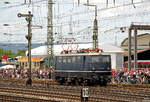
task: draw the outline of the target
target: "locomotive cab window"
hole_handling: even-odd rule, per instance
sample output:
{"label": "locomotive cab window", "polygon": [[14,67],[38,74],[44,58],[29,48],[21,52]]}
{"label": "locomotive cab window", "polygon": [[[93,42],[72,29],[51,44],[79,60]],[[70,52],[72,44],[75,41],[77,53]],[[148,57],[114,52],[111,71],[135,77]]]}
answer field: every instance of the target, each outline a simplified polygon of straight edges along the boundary
{"label": "locomotive cab window", "polygon": [[67,63],[71,63],[71,57],[68,57],[67,59]]}
{"label": "locomotive cab window", "polygon": [[62,56],[58,57],[58,62],[61,63],[62,61],[62,57],[60,57]]}
{"label": "locomotive cab window", "polygon": [[63,63],[66,63],[66,57],[63,57],[62,61],[63,59]]}
{"label": "locomotive cab window", "polygon": [[92,63],[99,63],[100,62],[99,57],[100,56],[92,56]]}
{"label": "locomotive cab window", "polygon": [[75,63],[76,61],[76,57],[72,57],[72,63]]}
{"label": "locomotive cab window", "polygon": [[103,58],[103,63],[107,63],[111,61],[110,60],[108,56],[104,57]]}
{"label": "locomotive cab window", "polygon": [[77,56],[76,59],[77,62],[80,62],[81,61],[81,57],[79,56]]}

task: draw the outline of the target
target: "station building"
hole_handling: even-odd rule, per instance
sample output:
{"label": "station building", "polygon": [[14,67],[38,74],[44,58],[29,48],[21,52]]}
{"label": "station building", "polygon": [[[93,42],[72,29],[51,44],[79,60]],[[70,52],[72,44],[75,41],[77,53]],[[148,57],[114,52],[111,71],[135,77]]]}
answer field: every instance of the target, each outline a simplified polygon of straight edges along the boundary
{"label": "station building", "polygon": [[[45,68],[46,67],[45,64],[45,57],[31,57],[31,67],[34,68]],[[22,68],[26,68],[24,69],[28,68],[28,64],[29,66],[28,61],[28,57],[24,57],[19,59],[18,58],[19,67]]]}
{"label": "station building", "polygon": [[[142,34],[137,36],[137,56],[138,60],[150,60],[150,34],[146,33],[147,34]],[[121,48],[123,49],[124,53],[124,60],[127,61],[128,59],[128,38],[126,38],[126,40],[125,38],[121,44]],[[131,43],[132,55],[131,53],[132,57],[132,61],[133,60],[134,54],[134,37],[132,37],[131,39]]]}

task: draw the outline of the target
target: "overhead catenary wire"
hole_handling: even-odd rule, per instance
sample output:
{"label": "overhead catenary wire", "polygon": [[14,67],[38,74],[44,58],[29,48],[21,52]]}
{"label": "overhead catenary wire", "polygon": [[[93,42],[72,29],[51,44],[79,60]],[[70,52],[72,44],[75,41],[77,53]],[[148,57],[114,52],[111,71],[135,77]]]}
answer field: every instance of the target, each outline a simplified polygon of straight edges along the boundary
{"label": "overhead catenary wire", "polygon": [[[112,7],[105,8],[101,8],[97,9],[98,12],[102,11],[100,12],[108,10],[113,9],[124,7],[127,7],[133,5],[132,3],[127,3],[129,4],[125,4]],[[70,16],[70,14],[65,15],[61,14],[56,16],[56,17],[62,18]],[[75,15],[81,15],[85,14],[85,12],[76,12],[71,15],[77,16]],[[150,1],[143,1],[145,2],[141,1],[139,2],[135,2],[134,5],[143,3],[150,2]],[[90,10],[87,12],[86,13],[93,13],[95,11],[93,10]],[[63,15],[63,16],[62,17],[62,15]]]}
{"label": "overhead catenary wire", "polygon": [[[21,4],[17,4],[9,6],[1,7],[0,9],[7,9],[17,7],[27,5],[29,5],[29,3],[19,3]],[[31,2],[34,3],[38,3],[43,2],[48,0],[39,0],[35,2]]]}
{"label": "overhead catenary wire", "polygon": [[133,7],[136,8],[136,6],[134,4],[134,0],[131,0],[132,2]]}
{"label": "overhead catenary wire", "polygon": [[[149,15],[150,13],[149,11],[145,11],[143,12],[142,10],[141,12],[128,14],[118,15],[113,16],[109,17],[103,17],[105,18],[102,17],[97,19],[101,20],[114,19],[120,17],[118,18],[123,18],[135,15],[138,16]],[[92,19],[88,19],[90,20],[87,19],[86,20],[82,20],[72,21],[77,23],[81,22],[80,23],[84,22],[88,22],[91,21],[92,23]],[[35,19],[39,18],[38,19],[42,18],[41,15],[42,14],[38,12],[37,15],[38,13],[38,17]],[[68,23],[66,22],[62,22],[59,24],[64,23],[64,25],[67,25],[68,24],[69,26],[69,20]],[[58,21],[57,24],[59,25]],[[39,22],[41,22],[40,20]],[[44,17],[43,16],[43,18],[44,18]]]}
{"label": "overhead catenary wire", "polygon": [[[33,7],[33,14],[36,10],[37,15],[35,15],[35,17],[33,21],[33,25],[42,25],[43,28],[46,29],[46,25],[44,24],[47,23],[43,20],[46,20],[46,16],[44,15],[43,17],[43,12],[41,12],[42,10],[42,6],[46,5],[46,2],[43,2],[35,3],[41,0],[32,0],[33,6],[32,5],[29,7]],[[62,7],[58,8],[60,9],[59,14],[57,10],[58,17],[54,18],[55,23],[54,21],[55,28],[59,28],[59,26],[62,30],[62,26],[65,30],[67,28],[64,26],[68,26],[69,25],[69,21],[67,21],[68,17],[70,17],[70,15],[75,16],[81,15],[85,15],[85,12],[76,11],[71,13],[73,14],[66,14],[68,13],[63,14],[61,10],[61,8],[64,8]],[[136,16],[136,15],[142,18],[144,16],[146,16],[150,14],[149,11],[143,11],[145,10],[138,12],[132,12],[128,14],[114,15],[106,17],[101,17],[100,15],[98,19],[100,23],[101,22],[109,20],[118,19],[122,19],[128,17],[130,17],[134,15]],[[82,19],[81,20],[79,19],[75,19],[73,22],[73,23],[75,27],[78,23],[80,25],[77,25],[81,27],[87,24],[89,24],[93,22],[93,19],[89,18],[86,18],[86,20]],[[66,2],[59,2],[59,4],[60,6],[64,4],[67,5],[69,4],[70,6],[71,2]],[[98,11],[100,14],[101,10],[103,11],[111,9],[109,6],[108,8],[98,9],[100,11]],[[94,10],[88,10],[87,14],[95,12],[94,11]],[[137,3],[136,5],[136,2],[134,3],[136,7],[137,10],[139,8],[136,6],[141,3]],[[119,10],[122,7],[129,7],[127,6],[119,6],[121,7],[117,7]],[[13,25],[11,26],[14,26],[19,27],[20,25],[11,24]],[[23,18],[20,24],[22,23],[23,24],[24,23],[24,19]],[[131,1],[129,6],[133,6],[132,5]],[[116,7],[112,7],[112,9],[116,9]],[[56,6],[58,6],[58,4],[56,1]],[[27,29],[25,27],[21,30]],[[39,37],[43,35],[41,34],[37,36],[39,36]],[[18,5],[18,3],[15,3],[15,5]],[[20,6],[21,7],[24,7],[25,5],[24,6]],[[20,7],[18,6],[16,8]],[[23,26],[22,24],[21,26],[21,27]],[[29,5],[26,5],[26,7],[27,6]],[[66,19],[63,18],[65,17]],[[26,27],[26,24],[24,24],[25,25]],[[127,5],[126,3],[125,5]],[[39,10],[38,8],[39,6]],[[92,15],[94,14],[90,14]],[[117,26],[116,24],[115,26]],[[104,9],[106,10],[103,10]]]}
{"label": "overhead catenary wire", "polygon": [[[117,19],[115,18],[120,18],[124,19],[126,17],[135,16],[133,15],[138,16],[149,15],[150,13],[149,11],[145,12],[141,12],[137,13],[126,14],[128,15],[124,14],[126,15],[120,15],[109,17],[99,18],[98,21],[106,20]],[[84,20],[80,20],[72,21],[77,24],[80,23],[81,24],[89,22],[93,22],[93,19],[88,19]],[[71,23],[68,21],[69,22],[64,22],[53,24],[56,25],[56,24],[58,25],[53,27],[67,26]],[[13,24],[10,26],[16,26],[16,27],[21,25],[19,24]],[[26,26],[26,25],[22,23],[22,26]],[[46,26],[41,26],[44,28],[46,28]],[[23,21],[24,23],[24,20]],[[62,23],[63,23],[63,24],[62,25]],[[39,24],[39,26],[40,26],[40,25]]]}

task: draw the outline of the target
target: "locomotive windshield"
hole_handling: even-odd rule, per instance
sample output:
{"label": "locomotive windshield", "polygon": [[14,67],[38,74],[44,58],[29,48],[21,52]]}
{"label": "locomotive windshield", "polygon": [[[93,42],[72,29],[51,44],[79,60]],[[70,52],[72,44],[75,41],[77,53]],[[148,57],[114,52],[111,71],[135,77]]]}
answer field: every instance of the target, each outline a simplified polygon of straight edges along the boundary
{"label": "locomotive windshield", "polygon": [[110,56],[106,55],[102,55],[104,56],[92,56],[91,59],[91,63],[92,67],[96,68],[94,69],[97,70],[105,70],[109,68],[111,68],[111,61]]}
{"label": "locomotive windshield", "polygon": [[99,62],[104,63],[109,63],[110,61],[110,57],[108,56],[92,56],[92,63],[101,63]]}

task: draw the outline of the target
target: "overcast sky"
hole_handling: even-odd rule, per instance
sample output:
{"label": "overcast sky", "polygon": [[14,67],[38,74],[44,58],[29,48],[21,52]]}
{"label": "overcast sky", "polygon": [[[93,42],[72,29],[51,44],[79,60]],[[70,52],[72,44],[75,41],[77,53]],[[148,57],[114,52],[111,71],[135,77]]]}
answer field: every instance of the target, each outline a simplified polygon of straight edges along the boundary
{"label": "overcast sky", "polygon": [[[107,7],[106,4],[106,0],[89,0],[89,3],[97,6],[99,33],[99,42],[102,43],[110,43],[120,45],[121,41],[125,38],[127,37],[127,29],[133,21],[134,22],[138,22],[138,24],[149,24],[150,18],[150,0],[134,0],[134,5],[131,4],[131,0],[116,0],[114,6],[113,0],[107,0],[109,1]],[[32,33],[33,35],[32,42],[35,43],[43,43],[46,41],[47,31],[47,0],[31,0],[33,2],[30,4],[28,3],[29,0],[25,0],[28,2],[25,4],[24,5],[24,0],[0,0],[0,34],[1,36],[0,43],[5,42],[9,42],[26,43],[25,35],[27,34],[27,23],[24,18],[18,18],[17,15],[19,13],[28,13],[30,10],[33,14]],[[81,41],[88,42],[92,41],[91,37],[92,35],[93,24],[94,16],[95,12],[94,7],[89,7],[82,4],[88,3],[85,1],[87,0],[80,0],[80,4],[78,6],[78,0],[53,0],[54,4],[55,3],[53,6],[53,24],[54,28],[53,29],[55,40],[56,41],[58,41],[60,37],[61,38],[72,37],[76,38],[76,41],[83,42]],[[124,27],[126,28],[124,33],[121,33],[120,28],[120,27]],[[71,35],[67,34],[70,32],[74,33]],[[139,34],[143,33],[144,32],[139,32]]]}

